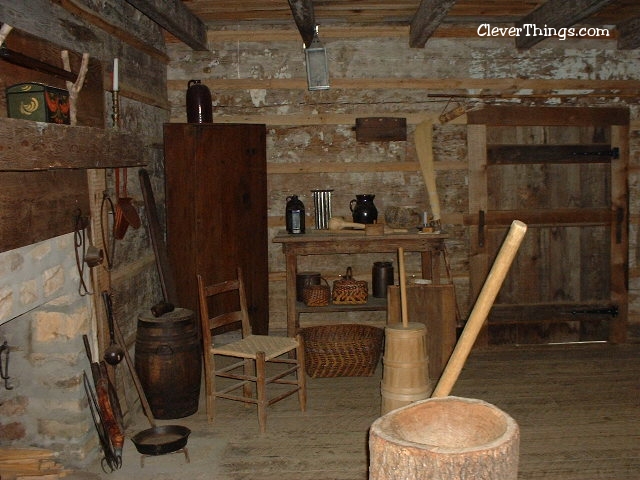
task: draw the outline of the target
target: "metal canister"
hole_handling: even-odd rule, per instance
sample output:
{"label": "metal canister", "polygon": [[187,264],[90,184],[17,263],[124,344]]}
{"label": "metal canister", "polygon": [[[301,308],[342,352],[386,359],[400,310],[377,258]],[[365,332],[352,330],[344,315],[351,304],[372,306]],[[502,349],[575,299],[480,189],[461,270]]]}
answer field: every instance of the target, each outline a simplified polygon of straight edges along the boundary
{"label": "metal canister", "polygon": [[315,229],[329,229],[329,220],[332,216],[331,205],[331,200],[332,190],[312,190],[315,213]]}
{"label": "metal canister", "polygon": [[374,262],[372,269],[372,296],[379,298],[386,298],[387,294],[387,285],[394,285],[394,271],[392,262],[388,261],[381,261],[377,262]]}

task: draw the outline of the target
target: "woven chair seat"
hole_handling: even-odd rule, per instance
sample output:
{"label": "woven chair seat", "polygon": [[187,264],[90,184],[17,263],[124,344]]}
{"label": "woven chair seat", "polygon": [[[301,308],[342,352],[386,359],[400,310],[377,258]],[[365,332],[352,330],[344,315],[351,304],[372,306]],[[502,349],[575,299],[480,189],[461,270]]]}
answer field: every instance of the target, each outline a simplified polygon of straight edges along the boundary
{"label": "woven chair seat", "polygon": [[259,335],[251,335],[243,339],[226,344],[212,347],[211,352],[215,354],[232,356],[256,359],[256,352],[264,352],[267,360],[280,356],[296,348],[298,343],[296,338],[286,337],[278,337]]}

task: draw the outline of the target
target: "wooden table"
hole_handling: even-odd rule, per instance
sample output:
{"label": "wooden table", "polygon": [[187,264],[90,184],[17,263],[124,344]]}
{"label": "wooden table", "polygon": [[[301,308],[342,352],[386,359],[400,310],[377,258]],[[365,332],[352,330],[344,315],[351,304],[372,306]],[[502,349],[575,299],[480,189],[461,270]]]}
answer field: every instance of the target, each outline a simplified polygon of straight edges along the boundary
{"label": "wooden table", "polygon": [[362,233],[334,233],[327,230],[310,230],[304,234],[288,234],[281,231],[272,241],[276,243],[282,243],[286,264],[287,332],[288,336],[295,336],[299,326],[299,313],[306,312],[364,310],[385,310],[387,305],[386,299],[370,298],[366,305],[329,305],[325,307],[307,307],[302,304],[298,305],[296,299],[296,280],[298,256],[305,255],[355,254],[396,252],[400,246],[407,252],[421,252],[422,278],[431,279],[433,283],[440,283],[440,257],[445,247],[444,240],[448,238],[447,234],[396,233],[380,235],[366,235]]}

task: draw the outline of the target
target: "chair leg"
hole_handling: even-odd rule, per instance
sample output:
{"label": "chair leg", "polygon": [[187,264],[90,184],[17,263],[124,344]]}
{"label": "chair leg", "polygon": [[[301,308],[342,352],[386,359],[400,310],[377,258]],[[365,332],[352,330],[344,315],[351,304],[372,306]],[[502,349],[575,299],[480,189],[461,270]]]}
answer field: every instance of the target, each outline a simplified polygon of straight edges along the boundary
{"label": "chair leg", "polygon": [[[209,423],[213,423],[215,415],[215,366],[214,356],[207,352],[204,355],[208,355],[210,359],[207,363],[205,360],[205,387],[206,409],[208,421]],[[209,368],[206,367],[208,362]]]}
{"label": "chair leg", "polygon": [[265,382],[266,374],[266,369],[265,352],[258,352],[256,356],[256,381],[257,397],[258,419],[261,433],[266,433],[266,428],[267,410],[268,402],[266,392],[266,386]]}
{"label": "chair leg", "polygon": [[306,392],[306,375],[305,364],[304,345],[302,337],[299,334],[297,335],[298,345],[296,348],[296,356],[298,364],[297,375],[298,386],[299,388],[298,393],[298,397],[301,411],[306,411],[306,403],[307,399]]}
{"label": "chair leg", "polygon": [[[244,367],[244,375],[247,377],[251,377],[255,376],[255,362],[251,359],[245,359],[243,369]],[[253,395],[253,391],[251,382],[246,382],[243,386],[243,396],[250,399]],[[244,402],[245,407],[251,406],[251,402]]]}

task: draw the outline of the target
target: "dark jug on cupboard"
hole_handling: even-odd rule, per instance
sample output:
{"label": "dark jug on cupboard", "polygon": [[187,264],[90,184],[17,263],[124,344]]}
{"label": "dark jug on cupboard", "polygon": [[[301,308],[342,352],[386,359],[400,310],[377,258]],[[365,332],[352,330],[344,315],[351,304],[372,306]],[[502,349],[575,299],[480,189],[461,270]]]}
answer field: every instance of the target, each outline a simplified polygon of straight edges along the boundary
{"label": "dark jug on cupboard", "polygon": [[186,96],[187,116],[188,123],[213,123],[212,112],[212,99],[210,91],[206,85],[202,84],[200,80],[190,80],[188,83],[188,87]]}
{"label": "dark jug on cupboard", "polygon": [[351,200],[349,205],[352,213],[353,222],[364,224],[372,224],[377,222],[378,214],[377,208],[373,202],[375,195],[371,194],[363,194],[361,195],[356,195],[356,198]]}

